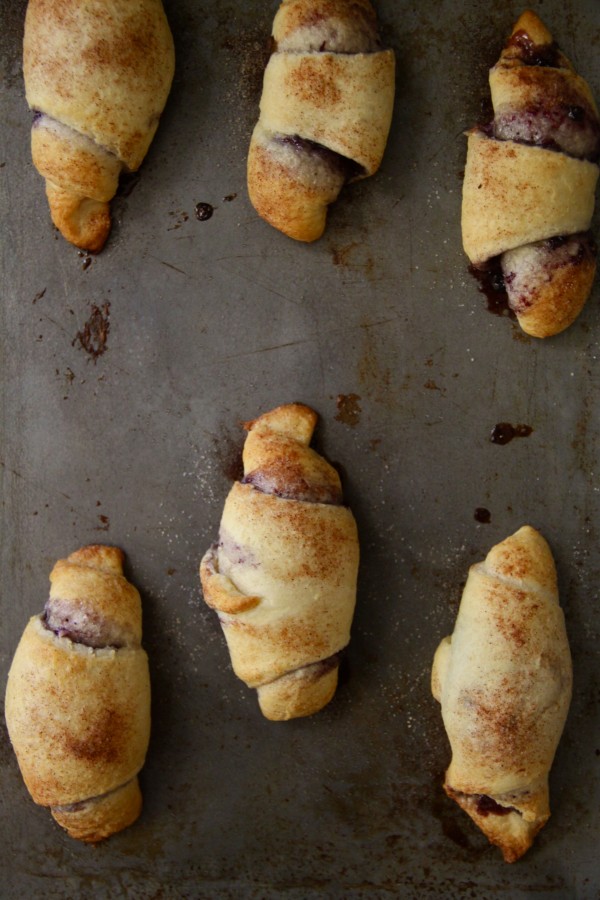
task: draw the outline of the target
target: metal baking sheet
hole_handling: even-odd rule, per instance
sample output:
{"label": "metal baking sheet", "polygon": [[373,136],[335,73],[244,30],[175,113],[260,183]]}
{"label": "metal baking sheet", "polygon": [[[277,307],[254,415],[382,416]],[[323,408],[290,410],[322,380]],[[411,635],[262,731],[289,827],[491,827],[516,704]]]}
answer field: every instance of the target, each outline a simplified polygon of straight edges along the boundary
{"label": "metal baking sheet", "polygon": [[[376,176],[346,189],[330,212],[326,236],[311,246],[293,243],[257,218],[245,190],[245,152],[256,115],[275,1],[172,0],[166,4],[177,50],[177,73],[167,108],[143,168],[113,202],[114,231],[102,255],[87,259],[57,235],[50,224],[42,181],[30,162],[28,113],[20,69],[24,0],[2,5],[0,166],[2,275],[1,324],[2,629],[0,636],[1,687],[27,617],[42,609],[54,560],[89,542],[121,545],[144,604],[144,642],[151,658],[154,733],[142,779],[145,807],[138,824],[94,849],[70,840],[26,794],[2,721],[0,728],[0,841],[2,892],[5,897],[266,898],[596,898],[599,890],[600,546],[599,416],[600,278],[582,316],[568,332],[543,342],[525,338],[511,320],[490,314],[467,268],[458,230],[466,129],[476,120],[487,94],[487,70],[523,6],[503,0],[441,0],[437,3],[377,2],[383,34],[398,55],[397,94],[393,126],[382,168]],[[199,559],[215,535],[243,440],[240,422],[292,399],[306,402],[321,414],[316,446],[340,466],[361,534],[362,554],[357,611],[337,697],[315,717],[277,725],[262,719],[253,693],[234,678],[215,615],[202,603],[197,573]],[[440,788],[449,749],[428,680],[437,641],[451,631],[468,566],[526,521],[543,531],[555,553],[575,668],[573,704],[551,775],[552,818],[524,859],[510,867]],[[600,99],[600,7],[597,0],[531,0]],[[529,433],[500,446],[489,439],[497,423],[528,426]],[[201,222],[194,213],[201,201],[215,207],[211,218]]]}

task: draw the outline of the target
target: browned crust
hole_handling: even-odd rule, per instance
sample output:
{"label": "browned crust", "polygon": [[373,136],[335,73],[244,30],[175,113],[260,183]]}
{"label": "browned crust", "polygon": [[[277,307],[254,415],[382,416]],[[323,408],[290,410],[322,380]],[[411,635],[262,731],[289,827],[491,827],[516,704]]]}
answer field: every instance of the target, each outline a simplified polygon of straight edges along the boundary
{"label": "browned crust", "polygon": [[59,825],[66,830],[70,837],[88,843],[97,843],[128,827],[136,821],[142,811],[142,796],[138,780],[134,778],[125,785],[100,798],[71,808],[57,807],[51,809],[52,816]]}
{"label": "browned crust", "polygon": [[338,473],[308,446],[317,418],[313,410],[301,404],[279,406],[245,425],[249,431],[244,451],[244,469],[247,477],[258,473],[278,485],[281,495],[257,488],[251,483],[235,483],[227,497],[221,521],[220,543],[206,552],[199,570],[206,603],[218,610],[235,672],[248,686],[259,688],[259,703],[266,717],[277,720],[313,714],[332,698],[337,682],[337,665],[323,664],[348,644],[355,601],[359,551],[356,524],[350,510],[333,502],[315,502],[283,498],[287,486],[305,482],[310,490],[312,480],[334,491],[340,489]]}
{"label": "browned crust", "polygon": [[[453,753],[445,778],[445,792],[464,809],[492,842],[500,846],[507,861],[516,861],[528,848],[549,817],[548,775],[563,728],[571,696],[571,661],[563,614],[558,602],[557,575],[550,548],[538,531],[526,525],[490,550],[484,562],[472,566],[465,586],[453,634],[441,642],[435,655],[432,673],[432,692],[441,704],[443,719]],[[493,801],[492,805],[481,805],[481,800]]]}
{"label": "browned crust", "polygon": [[272,153],[262,144],[253,138],[250,146],[248,160],[248,188],[250,200],[260,217],[277,229],[293,239],[304,242],[313,242],[321,237],[325,229],[328,205],[338,197],[337,190],[325,189],[302,183],[291,170],[275,160]]}
{"label": "browned crust", "polygon": [[[538,146],[523,146],[510,141],[488,139],[476,131],[471,131],[469,140],[463,189],[462,224],[463,246],[471,262],[477,267],[508,250],[552,237],[569,235],[589,229],[594,209],[598,165]],[[518,19],[496,65],[490,71],[490,85],[495,115],[500,117],[523,110],[574,106],[583,108],[589,118],[598,117],[598,110],[589,85],[574,69],[569,59],[555,47],[557,66],[530,66],[523,63],[519,42],[512,40],[518,34],[526,34],[536,47],[553,47],[553,36],[540,18],[532,10],[526,10]],[[554,272],[536,285],[526,309],[516,309],[517,319],[525,332],[535,337],[544,338],[557,334],[569,327],[581,311],[591,292],[596,264],[589,260],[580,266]]]}
{"label": "browned crust", "polygon": [[[35,803],[58,809],[58,817],[67,829],[90,834],[82,840],[98,840],[133,820],[139,812],[139,789],[132,783],[143,764],[150,734],[150,686],[147,656],[138,643],[141,632],[141,608],[138,591],[122,576],[123,554],[119,548],[93,544],[56,563],[51,575],[53,591],[63,600],[79,600],[93,613],[95,595],[99,612],[119,620],[124,634],[130,638],[130,647],[93,649],[55,634],[45,626],[41,615],[30,618],[13,658],[6,689],[6,723],[25,783]],[[60,810],[73,804],[83,804],[79,810]],[[102,808],[108,817],[103,825]]]}
{"label": "browned crust", "polygon": [[173,40],[160,0],[139,0],[135,4],[89,0],[84,4],[77,0],[29,0],[25,22],[23,66],[27,97],[29,105],[87,136],[120,158],[131,171],[137,169],[143,160],[155,131],[170,89],[174,68]]}
{"label": "browned crust", "polygon": [[549,810],[545,813],[532,821],[528,821],[516,810],[500,815],[490,813],[483,815],[478,812],[477,805],[477,796],[463,794],[452,789],[446,782],[444,788],[448,796],[456,802],[470,817],[491,843],[501,850],[504,861],[508,863],[514,863],[524,855],[531,847],[537,835],[547,822],[550,816]]}
{"label": "browned crust", "polygon": [[252,609],[260,603],[260,597],[245,594],[237,590],[230,580],[222,576],[218,569],[217,556],[212,547],[202,558],[199,571],[204,600],[212,608],[219,612],[234,615]]}
{"label": "browned crust", "polygon": [[294,718],[310,716],[321,710],[330,702],[336,692],[338,680],[338,665],[336,660],[335,665],[329,667],[319,662],[287,674],[268,684],[259,686],[257,690],[259,704],[262,714],[271,721],[284,721]]}
{"label": "browned crust", "polygon": [[[27,99],[31,108],[68,127],[61,135],[47,133],[39,124],[33,126],[32,142],[33,162],[46,180],[52,220],[67,241],[89,252],[100,252],[110,232],[109,202],[116,192],[119,172],[124,168],[134,172],[139,167],[151,143],[171,86],[174,69],[173,39],[160,0],[141,0],[135,3],[106,2],[102,0],[28,0],[23,47],[23,67]],[[83,147],[82,135],[95,149]]]}
{"label": "browned crust", "polygon": [[540,18],[533,10],[525,10],[514,24],[511,34],[512,36],[522,31],[526,33],[536,45],[541,46],[551,44],[553,39],[552,35]]}
{"label": "browned crust", "polygon": [[[336,200],[345,181],[374,174],[381,163],[391,122],[394,93],[394,55],[392,51],[379,51],[374,10],[368,0],[284,0],[275,17],[273,29],[275,48],[265,72],[259,122],[252,138],[248,159],[247,176],[250,200],[260,216],[273,226],[295,240],[310,242],[320,239],[325,228],[328,205]],[[282,135],[301,139],[320,146],[342,158],[341,170],[329,177],[307,175],[283,153],[277,141]],[[313,46],[314,34],[310,30],[322,28],[338,37],[338,44],[333,52],[323,52],[325,47]]]}
{"label": "browned crust", "polygon": [[273,37],[276,42],[284,41],[300,29],[317,25],[326,20],[339,20],[343,22],[360,23],[365,30],[374,31],[377,25],[375,11],[369,0],[286,0],[279,8],[274,22]]}
{"label": "browned crust", "polygon": [[102,250],[110,233],[111,227],[110,208],[108,202],[101,202],[62,190],[47,181],[46,190],[52,221],[66,240],[81,249],[95,254]]}
{"label": "browned crust", "polygon": [[475,130],[469,134],[467,160],[463,188],[462,221],[463,245],[470,262],[478,266],[510,249],[556,236],[588,231],[594,208],[594,192],[598,178],[598,166],[588,161],[575,159],[559,152],[506,140],[494,140]]}
{"label": "browned crust", "polygon": [[121,645],[138,648],[141,642],[142,624],[141,599],[138,590],[123,576],[124,555],[118,546],[90,545],[57,562],[50,573],[50,597],[70,601],[95,617],[111,619],[121,634]]}
{"label": "browned crust", "polygon": [[525,333],[538,338],[544,338],[558,334],[570,326],[580,314],[591,292],[596,272],[596,260],[591,256],[581,261],[577,266],[566,266],[553,270],[546,279],[538,284],[532,294],[529,307],[516,311],[518,322]]}

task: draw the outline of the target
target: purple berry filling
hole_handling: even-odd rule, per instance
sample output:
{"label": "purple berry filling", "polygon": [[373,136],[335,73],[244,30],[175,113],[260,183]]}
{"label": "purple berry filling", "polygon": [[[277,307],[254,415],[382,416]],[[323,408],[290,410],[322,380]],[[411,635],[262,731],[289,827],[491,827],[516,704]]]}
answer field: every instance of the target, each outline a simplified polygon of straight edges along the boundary
{"label": "purple berry filling", "polygon": [[589,232],[567,236],[558,236],[530,245],[526,253],[519,250],[508,252],[501,259],[504,284],[510,306],[517,314],[529,309],[536,299],[536,286],[551,281],[556,271],[567,267],[574,268],[588,262],[596,256],[596,246]]}
{"label": "purple berry filling", "polygon": [[493,136],[500,140],[509,140],[538,146],[548,149],[561,151],[579,159],[596,160],[600,153],[600,124],[595,116],[582,106],[563,104],[551,109],[539,106],[515,112],[505,113],[496,116],[493,123]]}
{"label": "purple berry filling", "polygon": [[494,799],[486,795],[474,795],[474,799],[476,800],[476,810],[479,815],[484,816],[492,815],[503,816],[510,814],[512,812],[519,812],[513,807],[507,807],[497,803]]}
{"label": "purple berry filling", "polygon": [[260,492],[276,496],[281,499],[310,503],[317,503],[331,505],[341,505],[342,501],[341,492],[335,486],[327,484],[311,484],[299,476],[295,482],[286,482],[285,489],[280,486],[277,479],[264,474],[259,470],[250,473],[242,479],[241,483],[251,485]]}
{"label": "purple berry filling", "polygon": [[559,48],[556,42],[544,45],[537,45],[523,29],[513,34],[507,44],[507,48],[513,47],[517,49],[519,57],[527,66],[540,66],[554,68],[560,67],[561,63],[561,56]]}
{"label": "purple berry filling", "polygon": [[65,637],[74,642],[93,649],[100,649],[110,647],[116,649],[124,646],[123,636],[119,634],[118,626],[103,617],[92,614],[72,601],[51,597],[46,603],[42,619],[43,626],[58,637]]}
{"label": "purple berry filling", "polygon": [[290,147],[303,156],[318,160],[328,168],[336,175],[343,178],[345,182],[364,174],[364,168],[357,163],[315,142],[296,135],[284,135],[278,134],[273,138],[276,142]]}

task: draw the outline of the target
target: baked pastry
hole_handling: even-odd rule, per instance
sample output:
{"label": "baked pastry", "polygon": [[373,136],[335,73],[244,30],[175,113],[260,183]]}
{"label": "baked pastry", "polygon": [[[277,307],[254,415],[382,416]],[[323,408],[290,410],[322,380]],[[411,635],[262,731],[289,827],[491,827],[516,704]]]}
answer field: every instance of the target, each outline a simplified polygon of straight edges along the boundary
{"label": "baked pastry", "polygon": [[337,688],[339,653],[348,643],[355,604],[359,551],[355,520],[347,507],[343,506],[340,479],[335,469],[309,447],[318,416],[305,405],[283,405],[244,425],[248,431],[243,453],[244,478],[234,484],[225,502],[218,539],[201,560],[200,575],[205,602],[218,612],[235,674],[249,686],[257,689],[260,708],[267,719],[280,720],[313,714],[329,702]]}
{"label": "baked pastry", "polygon": [[490,71],[491,96],[494,113],[492,122],[469,132],[462,209],[462,232],[464,249],[474,267],[483,269],[499,260],[509,305],[525,333],[541,338],[553,335],[567,328],[579,314],[590,293],[596,269],[596,249],[589,230],[593,213],[600,152],[600,125],[597,108],[589,87],[554,43],[550,32],[533,12],[527,11],[519,18],[497,64]]}
{"label": "baked pastry", "polygon": [[140,166],[152,140],[169,93],[174,71],[174,49],[172,37],[160,0],[139,0],[135,4],[122,0],[29,0],[25,21],[23,66],[27,101],[34,114],[32,130],[32,153],[34,165],[45,179],[52,220],[66,239],[84,251],[100,252],[111,228],[109,203],[117,189],[120,172],[135,172]]}
{"label": "baked pastry", "polygon": [[507,862],[513,862],[525,853],[549,817],[548,776],[569,708],[572,682],[571,661],[563,613],[559,605],[555,565],[548,544],[537,531],[526,525],[491,550],[484,561],[472,566],[465,586],[453,634],[442,641],[435,654],[432,675],[432,694],[441,704],[443,720],[452,747],[452,759],[443,783],[446,793],[464,809],[492,843],[500,847]]}
{"label": "baked pastry", "polygon": [[273,51],[265,71],[259,119],[252,136],[248,160],[248,187],[250,199],[258,214],[273,226],[294,239],[309,242],[318,239],[324,231],[328,205],[337,198],[344,184],[374,174],[380,166],[392,118],[395,62],[393,50],[381,50],[375,14],[369,0],[284,0],[275,16],[272,33]]}
{"label": "baked pastry", "polygon": [[143,765],[150,734],[150,687],[147,655],[141,647],[141,603],[138,591],[123,577],[123,552],[115,547],[95,545],[82,548],[56,563],[50,575],[51,591],[43,613],[30,618],[17,649],[8,676],[5,711],[8,730],[26,786],[35,802],[50,807],[54,819],[74,838],[95,843],[130,825],[139,815],[142,802],[137,775]]}

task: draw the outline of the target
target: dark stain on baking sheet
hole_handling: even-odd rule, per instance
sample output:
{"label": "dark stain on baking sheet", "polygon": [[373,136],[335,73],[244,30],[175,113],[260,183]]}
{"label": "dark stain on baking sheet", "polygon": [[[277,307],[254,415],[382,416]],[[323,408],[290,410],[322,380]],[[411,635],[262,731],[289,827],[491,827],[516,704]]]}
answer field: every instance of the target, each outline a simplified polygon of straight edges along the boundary
{"label": "dark stain on baking sheet", "polygon": [[337,421],[341,422],[352,427],[358,425],[360,421],[361,406],[360,405],[360,396],[354,393],[348,394],[339,394],[336,399],[337,413],[335,417]]}
{"label": "dark stain on baking sheet", "polygon": [[243,444],[246,436],[243,427],[243,423],[240,423],[239,436],[234,436],[225,429],[218,435],[213,435],[212,439],[215,455],[222,473],[231,483],[242,479],[244,473],[243,471],[242,454]]}
{"label": "dark stain on baking sheet", "polygon": [[12,766],[14,763],[14,755],[10,741],[5,721],[4,709],[2,704],[0,711],[0,763],[4,767]]}
{"label": "dark stain on baking sheet", "polygon": [[97,527],[96,525],[96,530],[103,531],[108,531],[110,527],[109,517],[103,514],[99,514],[98,519],[99,517],[100,523]]}
{"label": "dark stain on baking sheet", "polygon": [[178,229],[189,220],[189,215],[186,211],[183,210],[179,211],[172,211],[168,214],[173,218],[173,224],[169,226],[168,230],[174,230]]}
{"label": "dark stain on baking sheet", "polygon": [[2,26],[0,30],[0,71],[4,77],[6,86],[11,87],[22,79],[22,44],[25,10],[26,4],[22,1],[2,4]]}
{"label": "dark stain on baking sheet", "polygon": [[373,275],[375,266],[374,259],[366,249],[363,243],[357,241],[353,241],[343,245],[337,245],[330,241],[330,248],[333,264],[337,267],[343,267],[355,270],[361,269],[368,278]]}
{"label": "dark stain on baking sheet", "polygon": [[222,49],[231,53],[238,66],[239,74],[238,85],[241,99],[250,103],[255,102],[257,107],[262,89],[262,84],[265,68],[272,50],[272,43],[270,33],[270,26],[248,31],[243,31],[225,35],[221,42]]}
{"label": "dark stain on baking sheet", "polygon": [[139,172],[127,172],[121,174],[119,180],[117,192],[117,197],[124,198],[128,198],[137,186],[141,177]]}
{"label": "dark stain on baking sheet", "polygon": [[515,438],[520,437],[528,437],[532,434],[533,430],[531,426],[524,424],[513,425],[506,422],[500,422],[495,425],[490,434],[490,441],[496,444],[505,445],[510,442]]}
{"label": "dark stain on baking sheet", "polygon": [[509,305],[504,279],[500,265],[499,259],[493,259],[483,270],[471,265],[467,269],[475,280],[479,291],[487,298],[487,311],[497,316],[508,317],[515,321],[517,317]]}
{"label": "dark stain on baking sheet", "polygon": [[72,342],[73,347],[78,343],[95,362],[107,350],[107,340],[110,328],[109,313],[110,315],[110,303],[107,301],[100,307],[95,304],[92,304],[90,316],[84,325],[82,329],[78,331]]}
{"label": "dark stain on baking sheet", "polygon": [[204,202],[198,202],[195,207],[195,214],[196,218],[200,221],[205,221],[209,220],[212,216],[214,211],[214,207],[210,203]]}

